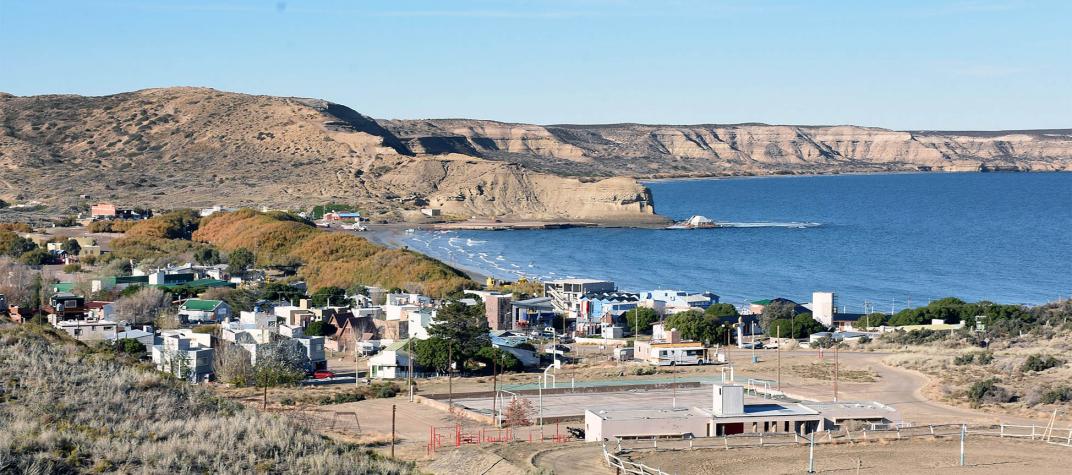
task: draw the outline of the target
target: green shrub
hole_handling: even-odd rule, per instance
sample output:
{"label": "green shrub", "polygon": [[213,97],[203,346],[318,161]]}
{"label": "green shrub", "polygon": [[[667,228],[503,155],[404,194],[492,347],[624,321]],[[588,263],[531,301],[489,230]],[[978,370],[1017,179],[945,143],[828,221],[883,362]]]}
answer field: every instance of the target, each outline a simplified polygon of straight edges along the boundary
{"label": "green shrub", "polygon": [[291,406],[295,405],[295,400],[291,398],[287,397],[285,398],[284,398],[280,401],[281,405],[287,406]]}
{"label": "green shrub", "polygon": [[80,265],[76,263],[71,263],[73,264],[68,264],[63,267],[63,272],[68,273],[75,273],[81,271],[82,269]]}
{"label": "green shrub", "polygon": [[968,354],[959,355],[955,357],[953,361],[955,365],[961,366],[970,364],[974,362],[975,358],[975,353],[966,353]]}
{"label": "green shrub", "polygon": [[1051,388],[1043,393],[1041,397],[1040,402],[1044,404],[1053,404],[1059,402],[1065,402],[1072,401],[1072,387],[1066,386],[1061,387]]}
{"label": "green shrub", "polygon": [[641,366],[633,367],[632,373],[633,375],[642,376],[653,375],[657,373],[657,367],[646,365]]}
{"label": "green shrub", "polygon": [[998,385],[998,378],[989,378],[975,383],[968,388],[967,397],[975,407],[983,403],[1004,403],[1016,400],[1016,395]]}
{"label": "green shrub", "polygon": [[1021,367],[1021,370],[1025,372],[1038,372],[1063,365],[1065,362],[1052,356],[1030,355]]}
{"label": "green shrub", "polygon": [[373,385],[371,393],[375,398],[391,398],[396,396],[400,392],[400,388],[395,383],[385,383],[387,384],[382,384],[377,387],[377,385]]}

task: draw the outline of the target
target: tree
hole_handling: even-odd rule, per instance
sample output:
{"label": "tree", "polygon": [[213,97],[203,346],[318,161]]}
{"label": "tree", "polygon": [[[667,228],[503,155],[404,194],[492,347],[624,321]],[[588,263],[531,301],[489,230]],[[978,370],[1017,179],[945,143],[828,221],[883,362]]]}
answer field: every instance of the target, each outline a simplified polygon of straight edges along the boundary
{"label": "tree", "polygon": [[429,339],[413,341],[413,355],[415,363],[420,366],[434,370],[438,372],[444,372],[449,368],[448,355],[448,348],[449,342],[445,339],[438,337],[430,337]]}
{"label": "tree", "polygon": [[715,303],[708,307],[704,312],[707,315],[717,317],[735,317],[739,316],[737,309],[732,304],[724,303]]}
{"label": "tree", "polygon": [[467,361],[483,347],[490,345],[489,327],[483,305],[468,306],[458,301],[451,301],[440,308],[437,312],[434,323],[428,327],[428,336],[441,338],[450,342],[452,346],[456,361]]}
{"label": "tree", "polygon": [[208,246],[195,250],[194,257],[195,261],[202,265],[214,265],[219,264],[221,260],[219,253],[215,248]]}
{"label": "tree", "polygon": [[664,325],[667,328],[672,328],[678,330],[683,338],[693,340],[700,341],[709,344],[716,342],[722,341],[723,334],[724,330],[718,317],[696,310],[674,314],[666,318]]}
{"label": "tree", "polygon": [[247,271],[250,267],[254,265],[255,257],[251,251],[245,248],[240,247],[231,252],[228,257],[228,272],[232,274],[241,274]]}
{"label": "tree", "polygon": [[247,386],[253,382],[253,367],[250,363],[250,354],[240,345],[228,342],[223,342],[214,350],[214,371],[218,380],[227,383],[240,387]]}
{"label": "tree", "polygon": [[19,257],[25,253],[35,250],[37,247],[33,241],[26,239],[11,231],[4,230],[0,230],[0,255],[15,257]]}
{"label": "tree", "polygon": [[660,319],[655,310],[647,307],[640,307],[629,310],[623,314],[627,325],[635,336],[642,333],[650,335],[652,332],[652,325]]}
{"label": "tree", "polygon": [[828,329],[820,322],[814,319],[811,313],[804,312],[798,315],[793,320],[795,325],[794,326],[802,329],[800,338],[810,335],[817,332],[821,332]]}
{"label": "tree", "polygon": [[19,261],[27,265],[36,266],[46,265],[53,261],[53,255],[46,250],[39,248],[36,248],[24,253],[19,256]]}
{"label": "tree", "polygon": [[506,426],[511,427],[527,426],[532,425],[532,418],[536,412],[531,401],[526,398],[515,398],[509,402],[503,412],[503,418]]}
{"label": "tree", "polygon": [[310,336],[330,336],[335,335],[337,329],[334,325],[322,320],[316,320],[318,321],[313,321],[308,324],[305,329],[305,335]]}
{"label": "tree", "polygon": [[863,328],[875,327],[883,325],[888,319],[889,315],[882,313],[878,312],[874,312],[866,315],[860,318],[858,322]]}
{"label": "tree", "polygon": [[305,296],[304,292],[299,289],[282,283],[273,282],[264,286],[261,292],[261,295],[263,299],[271,301],[284,300],[292,303],[295,299],[299,299]]}
{"label": "tree", "polygon": [[35,288],[35,282],[39,277],[39,273],[30,267],[20,263],[8,256],[0,256],[0,294],[4,294],[9,304],[29,308],[36,308],[37,292]]}
{"label": "tree", "polygon": [[507,371],[520,371],[524,369],[524,366],[520,360],[510,353],[491,346],[487,346],[482,348],[474,355],[473,359],[478,361],[485,365],[485,369],[490,372],[494,366]]}
{"label": "tree", "polygon": [[315,307],[324,307],[332,304],[337,305],[341,305],[347,302],[345,289],[337,287],[329,286],[327,287],[323,287],[315,291],[311,296],[311,304]]}
{"label": "tree", "polygon": [[81,250],[81,246],[77,240],[73,239],[69,239],[63,243],[61,247],[68,254],[77,256]]}
{"label": "tree", "polygon": [[771,322],[780,319],[792,319],[794,316],[796,305],[791,302],[780,300],[775,300],[766,305],[763,312],[760,316],[760,326],[765,330],[769,330]]}
{"label": "tree", "polygon": [[145,348],[139,340],[128,338],[124,338],[116,341],[116,350],[121,353],[132,355],[140,355],[145,353]]}
{"label": "tree", "polygon": [[151,322],[156,318],[160,309],[167,307],[171,303],[168,294],[155,287],[142,287],[131,295],[122,297],[115,302],[114,307],[117,318],[136,324]]}
{"label": "tree", "polygon": [[311,367],[305,348],[301,343],[293,339],[283,339],[258,346],[256,363],[253,367],[253,377],[258,387],[272,387],[282,385],[293,385],[304,379],[307,372]]}

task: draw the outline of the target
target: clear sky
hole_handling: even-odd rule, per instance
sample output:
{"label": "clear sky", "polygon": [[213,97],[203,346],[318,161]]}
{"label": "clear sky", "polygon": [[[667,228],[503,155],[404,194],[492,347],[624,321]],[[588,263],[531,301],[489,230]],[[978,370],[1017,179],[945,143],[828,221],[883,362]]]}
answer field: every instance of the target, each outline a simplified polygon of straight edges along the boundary
{"label": "clear sky", "polygon": [[122,0],[98,1],[0,0],[0,90],[19,95],[70,93],[100,95],[151,87],[193,85],[247,93],[315,97],[336,101],[376,118],[429,118],[462,117],[538,123],[725,123],[854,124],[906,129],[1072,128],[1072,1],[995,0],[923,1],[782,1],[594,0],[356,1]]}

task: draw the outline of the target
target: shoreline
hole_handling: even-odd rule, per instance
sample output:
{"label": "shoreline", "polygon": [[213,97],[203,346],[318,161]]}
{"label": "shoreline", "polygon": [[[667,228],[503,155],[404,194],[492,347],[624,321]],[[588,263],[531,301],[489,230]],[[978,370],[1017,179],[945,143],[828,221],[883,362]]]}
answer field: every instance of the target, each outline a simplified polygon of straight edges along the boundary
{"label": "shoreline", "polygon": [[404,242],[406,229],[419,229],[423,231],[431,231],[426,226],[420,225],[394,224],[377,224],[368,226],[368,231],[352,231],[340,230],[356,236],[364,238],[373,243],[393,249],[404,249],[443,263],[465,274],[472,280],[483,285],[490,276],[484,273],[484,271],[460,264],[460,263],[439,258],[414,249]]}

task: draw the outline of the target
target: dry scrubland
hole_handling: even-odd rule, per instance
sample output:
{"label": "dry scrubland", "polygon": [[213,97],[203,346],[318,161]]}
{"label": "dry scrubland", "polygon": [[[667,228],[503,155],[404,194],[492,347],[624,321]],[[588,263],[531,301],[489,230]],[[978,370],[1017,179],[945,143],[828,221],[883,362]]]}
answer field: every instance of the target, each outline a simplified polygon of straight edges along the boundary
{"label": "dry scrubland", "polygon": [[193,236],[193,240],[207,242],[228,252],[242,247],[256,252],[260,264],[279,263],[302,263],[299,274],[308,284],[311,291],[326,286],[348,288],[356,283],[408,289],[439,297],[476,284],[462,273],[440,262],[411,251],[383,247],[351,234],[320,231],[307,223],[281,213],[267,214],[246,209],[231,213],[222,213],[205,218]]}
{"label": "dry scrubland", "polygon": [[334,442],[273,416],[264,414],[212,396],[200,388],[172,380],[149,369],[117,361],[110,353],[95,352],[46,328],[29,324],[0,328],[0,428],[0,472],[29,473],[103,472],[132,473],[223,473],[246,472],[287,473],[409,473],[413,468],[409,464],[388,460],[354,446]]}

